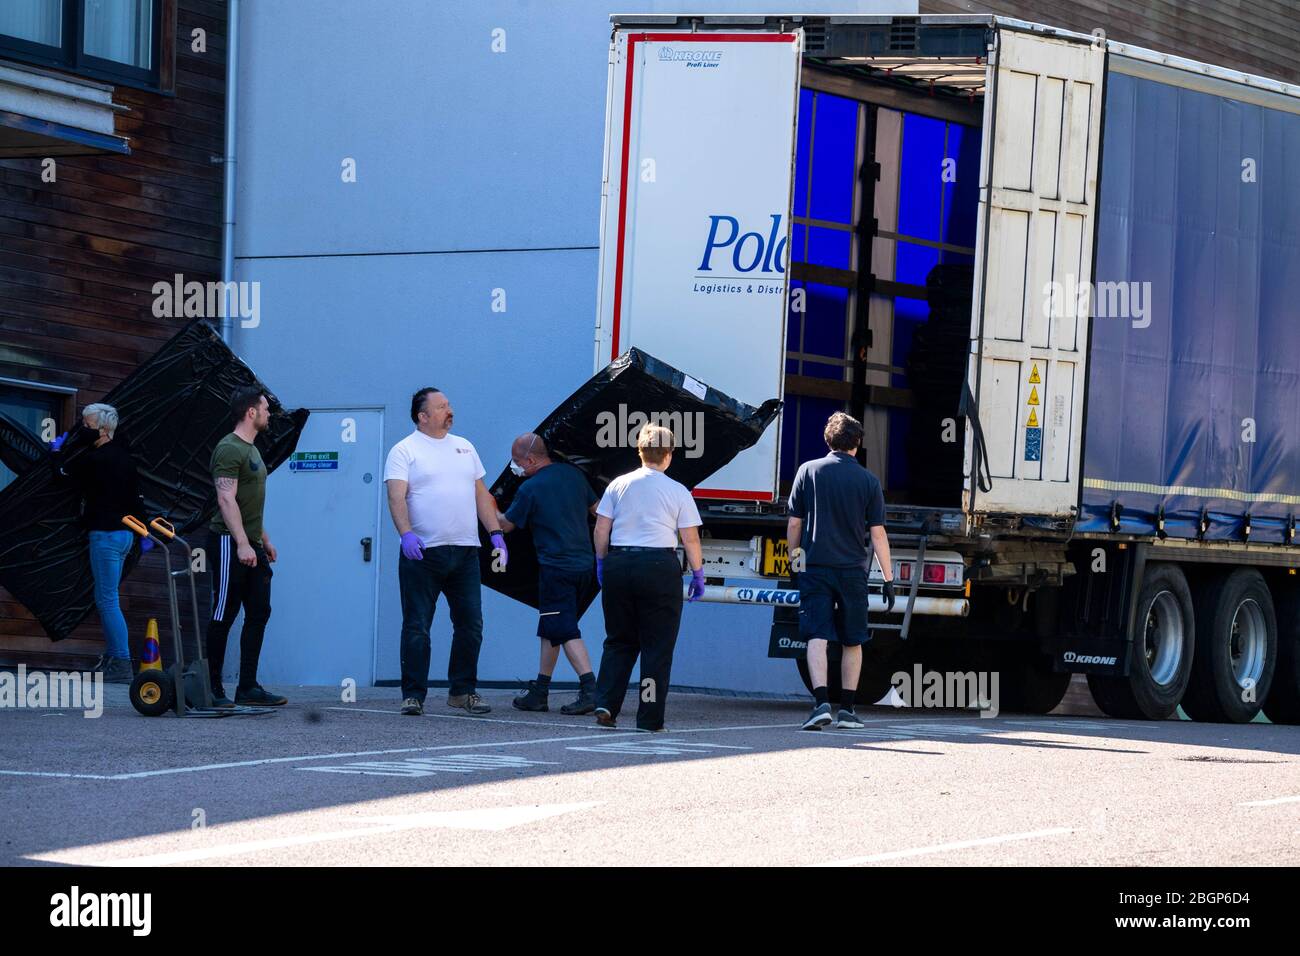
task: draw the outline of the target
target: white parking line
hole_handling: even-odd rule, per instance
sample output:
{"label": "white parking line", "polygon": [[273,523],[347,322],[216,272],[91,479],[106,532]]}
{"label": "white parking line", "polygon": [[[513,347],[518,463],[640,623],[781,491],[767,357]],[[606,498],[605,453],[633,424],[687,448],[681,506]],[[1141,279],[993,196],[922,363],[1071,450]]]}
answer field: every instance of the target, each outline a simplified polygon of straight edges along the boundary
{"label": "white parking line", "polygon": [[66,772],[50,772],[28,771],[0,770],[0,775],[15,776],[57,778],[86,779],[107,780],[117,778],[113,775],[81,774]]}
{"label": "white parking line", "polygon": [[1049,829],[948,843],[925,847],[900,850],[810,865],[828,867],[847,867],[946,852],[974,847],[1066,834],[1074,832],[1072,828],[1054,828]]}
{"label": "white parking line", "polygon": [[[569,722],[564,722],[486,717],[469,715],[426,713],[421,717],[489,723],[514,724],[533,726],[561,727],[580,731],[590,729],[595,719],[589,715]],[[398,711],[350,706],[331,706],[322,709],[334,711],[376,714],[398,717],[404,717]],[[631,728],[623,728],[625,733]]]}
{"label": "white parking line", "polygon": [[[500,746],[520,746],[532,744],[564,742],[589,739],[610,739],[607,731],[594,734],[507,741],[495,741],[466,744],[452,744],[435,746],[290,756],[173,768],[108,775],[72,774],[61,775],[79,779],[118,780],[138,779],[197,772],[316,760],[326,760],[410,753],[418,753]],[[0,771],[5,774],[19,776],[51,776],[51,774],[34,771]]]}
{"label": "white parking line", "polygon": [[[639,735],[640,731],[629,728],[605,729],[595,733],[519,740],[496,741],[352,752],[285,756],[112,774],[90,774],[0,769],[0,775],[23,777],[45,777],[86,780],[127,780],[316,760],[330,760],[361,757],[507,746],[522,746],[593,739],[610,739],[611,735]],[[670,730],[669,737],[687,734],[733,732],[764,730],[798,730],[799,723],[782,722],[774,724],[752,724],[715,727],[711,726]],[[932,718],[902,718],[906,723],[951,721],[950,717],[937,716]],[[448,719],[486,722],[494,719],[469,716],[445,715],[432,715]],[[900,723],[900,717],[865,718],[867,724]],[[541,722],[496,718],[496,722],[543,726]],[[829,736],[852,736],[850,732],[836,731]],[[583,729],[564,724],[574,730]],[[337,708],[352,711],[358,708]],[[801,737],[812,737],[800,732]]]}
{"label": "white parking line", "polygon": [[1264,806],[1271,806],[1291,803],[1300,802],[1300,795],[1260,800],[1237,803],[1238,806],[1249,806],[1253,807]]}

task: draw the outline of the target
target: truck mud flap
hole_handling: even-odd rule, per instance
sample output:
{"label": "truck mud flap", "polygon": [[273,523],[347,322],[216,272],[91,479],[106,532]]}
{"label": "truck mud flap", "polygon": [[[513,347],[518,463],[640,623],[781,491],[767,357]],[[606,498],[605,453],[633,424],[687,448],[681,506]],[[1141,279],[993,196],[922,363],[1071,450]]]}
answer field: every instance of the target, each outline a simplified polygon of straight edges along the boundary
{"label": "truck mud flap", "polygon": [[[583,470],[598,496],[613,478],[640,466],[634,440],[641,425],[651,420],[669,426],[678,443],[668,475],[692,489],[754,444],[780,412],[781,402],[772,398],[756,408],[739,401],[636,348],[631,348],[585,383],[534,428],[557,460],[567,461]],[[537,604],[537,561],[531,535],[525,528],[507,535],[508,566],[496,571],[490,543],[481,528],[481,579],[486,586],[535,608]],[[489,487],[502,512],[508,508],[523,480],[506,468]]]}
{"label": "truck mud flap", "polygon": [[[232,393],[243,386],[257,386],[265,392],[270,404],[270,426],[256,441],[270,473],[292,453],[309,413],[304,409],[288,411],[206,322],[198,320],[185,327],[101,400],[118,409],[122,423],[115,439],[130,445],[148,518],[163,515],[184,535],[205,524],[215,511],[215,491],[208,470],[212,447],[231,430],[229,410]],[[58,474],[44,445],[37,448],[43,461],[31,464],[0,493],[0,584],[31,612],[52,640],[61,640],[79,625],[94,604],[86,534],[80,524],[80,500],[74,485]],[[123,572],[128,574],[139,556],[134,548]],[[67,449],[68,461],[85,452],[85,447]]]}

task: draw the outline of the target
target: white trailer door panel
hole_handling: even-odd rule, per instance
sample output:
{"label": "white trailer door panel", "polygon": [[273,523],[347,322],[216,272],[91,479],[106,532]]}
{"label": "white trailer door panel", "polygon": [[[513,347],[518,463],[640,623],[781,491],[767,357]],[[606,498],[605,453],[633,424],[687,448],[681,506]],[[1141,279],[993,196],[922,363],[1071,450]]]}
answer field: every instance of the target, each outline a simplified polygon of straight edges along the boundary
{"label": "white trailer door panel", "polygon": [[[965,492],[967,512],[1067,516],[1077,504],[1090,301],[1091,276],[1105,47],[999,28],[997,35],[995,91],[986,107],[976,274],[972,318],[972,352],[969,374],[987,449],[986,466],[992,489],[984,492],[972,478]],[[975,451],[971,428],[967,430],[967,476],[971,476]]]}
{"label": "white trailer door panel", "polygon": [[[801,38],[799,32],[656,33],[618,30],[613,41],[606,154],[596,366],[597,370],[633,345],[752,406],[783,395],[789,218]],[[695,490],[698,497],[767,501],[775,498],[779,449],[779,419],[757,442]]]}

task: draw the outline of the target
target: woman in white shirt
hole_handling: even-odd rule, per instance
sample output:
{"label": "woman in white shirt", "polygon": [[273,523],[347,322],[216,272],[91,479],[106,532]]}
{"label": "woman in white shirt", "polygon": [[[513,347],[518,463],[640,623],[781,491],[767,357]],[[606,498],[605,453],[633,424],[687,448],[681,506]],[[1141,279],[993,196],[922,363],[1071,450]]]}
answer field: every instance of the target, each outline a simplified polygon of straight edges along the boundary
{"label": "woman in white shirt", "polygon": [[611,481],[598,505],[594,541],[607,635],[597,681],[595,717],[599,726],[614,728],[637,657],[642,657],[637,729],[662,731],[672,660],[682,610],[681,567],[676,552],[679,533],[692,574],[688,600],[697,601],[704,591],[699,512],[687,488],[665,474],[672,461],[674,438],[669,428],[647,423],[638,433],[637,448],[643,466]]}

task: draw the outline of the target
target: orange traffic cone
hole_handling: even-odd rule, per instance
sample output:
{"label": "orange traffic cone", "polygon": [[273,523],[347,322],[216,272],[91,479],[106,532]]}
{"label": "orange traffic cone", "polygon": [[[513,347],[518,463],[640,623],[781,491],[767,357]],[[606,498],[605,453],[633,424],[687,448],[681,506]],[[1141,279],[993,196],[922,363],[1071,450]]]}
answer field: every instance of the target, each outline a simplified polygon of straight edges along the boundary
{"label": "orange traffic cone", "polygon": [[141,660],[140,671],[151,670],[162,670],[157,621],[151,617],[147,624],[146,633]]}

